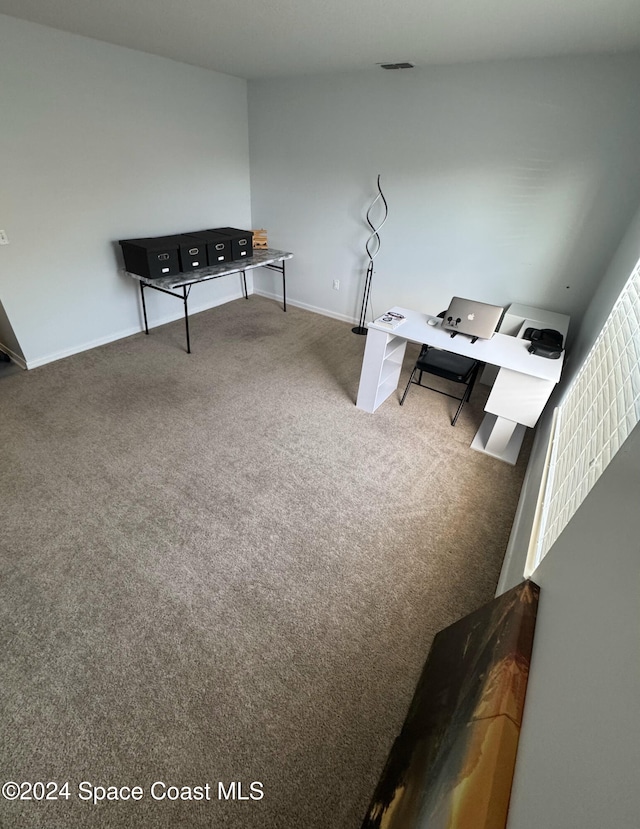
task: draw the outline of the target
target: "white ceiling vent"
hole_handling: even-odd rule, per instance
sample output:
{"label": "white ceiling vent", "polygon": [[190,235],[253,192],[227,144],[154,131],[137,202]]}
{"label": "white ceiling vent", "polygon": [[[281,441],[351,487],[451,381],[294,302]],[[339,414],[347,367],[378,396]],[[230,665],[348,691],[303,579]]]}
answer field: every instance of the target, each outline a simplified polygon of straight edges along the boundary
{"label": "white ceiling vent", "polygon": [[405,69],[410,69],[415,67],[415,64],[408,62],[400,62],[396,63],[382,63],[378,64],[382,68],[386,70]]}

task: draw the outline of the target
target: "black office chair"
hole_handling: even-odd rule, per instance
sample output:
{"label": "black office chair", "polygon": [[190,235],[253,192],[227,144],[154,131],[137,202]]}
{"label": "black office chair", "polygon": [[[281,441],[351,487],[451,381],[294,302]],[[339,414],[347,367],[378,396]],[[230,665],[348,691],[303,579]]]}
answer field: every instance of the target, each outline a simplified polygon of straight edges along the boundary
{"label": "black office chair", "polygon": [[[423,345],[400,402],[402,406],[412,383],[448,396],[460,401],[458,408],[451,422],[454,427],[465,402],[469,401],[478,373],[484,364],[471,358]],[[462,384],[466,386],[462,398],[422,383],[422,373],[429,373],[453,382]],[[418,381],[414,380],[415,374],[419,373]]]}

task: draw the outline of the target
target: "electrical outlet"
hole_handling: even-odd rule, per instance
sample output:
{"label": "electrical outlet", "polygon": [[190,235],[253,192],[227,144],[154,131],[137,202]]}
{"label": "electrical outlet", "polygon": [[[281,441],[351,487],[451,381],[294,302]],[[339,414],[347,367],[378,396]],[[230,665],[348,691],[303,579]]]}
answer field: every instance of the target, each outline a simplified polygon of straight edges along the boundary
{"label": "electrical outlet", "polygon": [[333,282],[333,289],[337,291],[339,291],[340,287],[340,282],[338,279],[334,279]]}
{"label": "electrical outlet", "polygon": [[5,230],[0,230],[0,245],[5,245],[9,244],[9,240]]}

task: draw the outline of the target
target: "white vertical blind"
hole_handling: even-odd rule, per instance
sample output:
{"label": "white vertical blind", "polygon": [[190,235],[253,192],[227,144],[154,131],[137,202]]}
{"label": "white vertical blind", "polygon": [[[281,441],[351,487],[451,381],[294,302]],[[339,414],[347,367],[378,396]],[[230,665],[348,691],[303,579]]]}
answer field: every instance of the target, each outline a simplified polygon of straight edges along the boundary
{"label": "white vertical blind", "polygon": [[633,428],[640,420],[640,262],[638,262],[615,304],[588,356],[558,407],[535,557],[531,571],[539,564]]}

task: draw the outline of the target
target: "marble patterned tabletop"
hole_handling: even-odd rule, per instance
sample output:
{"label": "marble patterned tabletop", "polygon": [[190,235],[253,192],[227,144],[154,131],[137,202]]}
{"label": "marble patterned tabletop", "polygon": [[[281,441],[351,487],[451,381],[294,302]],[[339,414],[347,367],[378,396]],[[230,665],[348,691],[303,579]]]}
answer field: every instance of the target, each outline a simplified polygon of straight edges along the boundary
{"label": "marble patterned tabletop", "polygon": [[251,258],[233,261],[198,269],[194,271],[170,275],[154,279],[145,277],[131,272],[125,271],[129,276],[147,285],[169,290],[228,275],[290,259],[293,257],[293,253],[272,249],[254,249]]}

